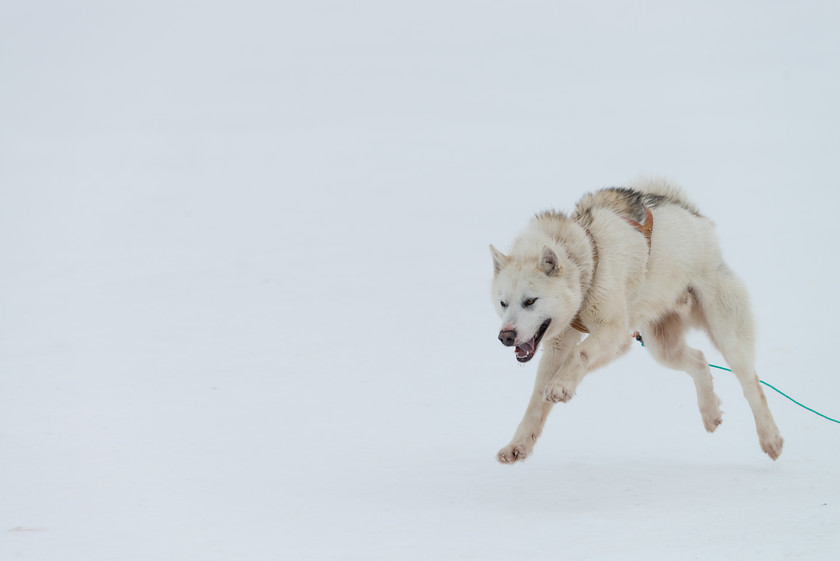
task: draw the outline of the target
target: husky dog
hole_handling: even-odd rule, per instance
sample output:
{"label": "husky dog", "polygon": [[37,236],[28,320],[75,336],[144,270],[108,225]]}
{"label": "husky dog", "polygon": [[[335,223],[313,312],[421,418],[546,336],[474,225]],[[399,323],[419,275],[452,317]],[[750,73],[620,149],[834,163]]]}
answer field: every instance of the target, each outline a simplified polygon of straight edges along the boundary
{"label": "husky dog", "polygon": [[624,354],[631,344],[631,330],[636,330],[655,359],[667,367],[687,372],[694,380],[700,412],[706,431],[713,432],[722,421],[719,399],[714,392],[710,368],[702,352],[687,345],[684,336],[687,329],[695,326],[705,331],[736,374],[753,413],[762,450],[775,460],[782,451],[783,441],[769,409],[754,368],[754,326],[745,286],[723,261],[712,221],[701,214],[679,189],[660,181],[644,181],[630,188],[609,188],[583,196],[571,217],[551,210],[537,215],[506,256],[491,245],[494,270],[491,295],[502,322],[499,339],[505,346],[514,347],[516,360],[523,363],[532,359],[542,343],[544,352],[539,363],[533,395],[512,441],[498,452],[498,461],[511,464],[530,455],[553,404],[570,400],[585,375]]}

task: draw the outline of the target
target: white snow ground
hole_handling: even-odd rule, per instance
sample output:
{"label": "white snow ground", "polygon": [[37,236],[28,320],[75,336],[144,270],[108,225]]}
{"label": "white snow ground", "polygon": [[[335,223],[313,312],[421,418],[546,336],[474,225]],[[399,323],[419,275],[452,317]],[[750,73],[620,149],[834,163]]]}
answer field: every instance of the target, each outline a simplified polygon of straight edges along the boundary
{"label": "white snow ground", "polygon": [[[840,545],[840,427],[767,392],[787,445],[778,463],[761,454],[748,408],[735,381],[723,371],[714,373],[726,415],[717,434],[704,433],[689,376],[660,368],[641,348],[586,380],[573,401],[556,409],[533,456],[519,466],[498,465],[494,453],[512,437],[531,389],[536,362],[523,367],[495,340],[498,322],[489,303],[490,242],[504,248],[537,209],[569,209],[585,190],[627,182],[639,173],[664,174],[681,183],[718,226],[726,257],[750,287],[760,328],[759,375],[820,411],[840,416],[840,376],[835,365],[840,191],[840,43],[838,2],[351,2],[10,2],[2,6],[0,45],[0,559],[35,561],[397,560],[466,559],[704,560],[835,559]],[[717,365],[721,359],[699,335],[696,342]]]}

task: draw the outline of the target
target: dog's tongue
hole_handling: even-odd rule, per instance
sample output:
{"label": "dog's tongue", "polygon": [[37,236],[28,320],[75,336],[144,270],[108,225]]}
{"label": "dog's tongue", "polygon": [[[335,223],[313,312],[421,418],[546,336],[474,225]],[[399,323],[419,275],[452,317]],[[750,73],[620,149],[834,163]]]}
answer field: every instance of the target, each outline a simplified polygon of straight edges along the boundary
{"label": "dog's tongue", "polygon": [[520,345],[516,346],[515,350],[517,357],[524,357],[532,353],[534,349],[533,344],[534,340],[532,339],[527,342],[523,343]]}

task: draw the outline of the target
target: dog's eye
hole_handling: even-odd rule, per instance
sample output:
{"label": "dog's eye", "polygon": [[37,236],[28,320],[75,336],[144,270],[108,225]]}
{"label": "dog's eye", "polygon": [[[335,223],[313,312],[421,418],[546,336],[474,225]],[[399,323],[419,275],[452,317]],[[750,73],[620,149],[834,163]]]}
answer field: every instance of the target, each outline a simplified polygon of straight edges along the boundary
{"label": "dog's eye", "polygon": [[508,304],[506,302],[502,301],[500,301],[500,305],[503,309],[507,308]]}
{"label": "dog's eye", "polygon": [[537,298],[529,298],[523,301],[523,307],[528,308],[529,308],[534,305],[537,300]]}

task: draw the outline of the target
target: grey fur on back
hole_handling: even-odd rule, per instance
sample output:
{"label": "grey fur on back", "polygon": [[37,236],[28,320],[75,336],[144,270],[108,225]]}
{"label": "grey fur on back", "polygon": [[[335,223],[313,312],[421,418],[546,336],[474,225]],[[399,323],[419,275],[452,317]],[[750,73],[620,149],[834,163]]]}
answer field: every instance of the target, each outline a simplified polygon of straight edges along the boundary
{"label": "grey fur on back", "polygon": [[677,205],[695,216],[702,216],[697,208],[685,195],[679,188],[661,180],[646,180],[634,184],[630,187],[612,187],[599,190],[585,195],[578,201],[572,218],[582,226],[587,228],[591,225],[592,217],[592,211],[596,208],[605,208],[620,215],[640,223],[645,219],[645,207],[654,208],[667,204]]}

